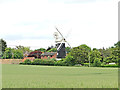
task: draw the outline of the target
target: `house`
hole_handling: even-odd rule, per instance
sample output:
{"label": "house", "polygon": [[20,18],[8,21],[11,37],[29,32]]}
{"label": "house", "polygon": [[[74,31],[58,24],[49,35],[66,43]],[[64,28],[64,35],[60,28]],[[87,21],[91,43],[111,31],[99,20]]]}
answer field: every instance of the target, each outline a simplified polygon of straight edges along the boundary
{"label": "house", "polygon": [[30,53],[27,57],[32,57],[39,58],[40,60],[42,52],[40,51],[34,51]]}
{"label": "house", "polygon": [[41,59],[50,59],[55,58],[55,60],[57,56],[57,52],[46,52],[42,54],[41,55]]}
{"label": "house", "polygon": [[23,63],[26,59],[28,59],[32,61],[37,58],[41,59],[41,56],[42,52],[40,51],[32,51],[34,52],[30,52],[28,55],[24,56],[24,58],[22,60]]}

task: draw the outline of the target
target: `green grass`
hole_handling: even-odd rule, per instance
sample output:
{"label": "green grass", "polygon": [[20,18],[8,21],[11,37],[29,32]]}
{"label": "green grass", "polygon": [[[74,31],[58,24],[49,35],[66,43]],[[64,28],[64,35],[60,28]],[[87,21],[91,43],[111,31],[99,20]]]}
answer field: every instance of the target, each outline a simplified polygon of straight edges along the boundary
{"label": "green grass", "polygon": [[118,68],[106,68],[98,67],[100,68],[94,67],[74,67],[56,66],[45,66],[27,65],[11,65],[3,64],[2,67],[2,84],[2,88],[118,88]]}

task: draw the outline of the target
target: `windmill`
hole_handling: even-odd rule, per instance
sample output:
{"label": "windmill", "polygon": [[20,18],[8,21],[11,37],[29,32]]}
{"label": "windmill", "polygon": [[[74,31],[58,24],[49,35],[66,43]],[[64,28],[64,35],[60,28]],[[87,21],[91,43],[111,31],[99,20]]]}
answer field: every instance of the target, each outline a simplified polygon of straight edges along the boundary
{"label": "windmill", "polygon": [[[54,33],[54,38],[55,38],[55,46],[57,48],[57,58],[58,60],[61,60],[61,58],[65,58],[66,55],[66,51],[65,51],[65,43],[67,43],[69,46],[71,48],[70,44],[66,40],[60,31],[55,27],[57,31],[57,32]],[[60,34],[61,37],[59,37],[59,34]],[[58,34],[58,33],[60,33]]]}

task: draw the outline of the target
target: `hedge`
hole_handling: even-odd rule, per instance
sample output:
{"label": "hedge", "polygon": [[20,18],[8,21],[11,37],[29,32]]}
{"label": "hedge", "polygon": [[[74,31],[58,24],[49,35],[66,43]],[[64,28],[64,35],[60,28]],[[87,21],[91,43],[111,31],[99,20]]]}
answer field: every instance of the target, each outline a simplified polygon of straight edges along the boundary
{"label": "hedge", "polygon": [[[35,59],[35,60],[31,62],[29,59],[27,59],[23,62],[19,64],[28,65],[43,65],[56,66],[74,66],[66,62],[63,61],[65,60],[60,60],[58,61],[49,59],[51,60],[49,60]],[[108,65],[110,64],[105,65],[103,64],[99,67],[117,67],[119,66],[115,64],[113,65]],[[90,63],[84,63],[83,66],[89,66],[89,64]],[[90,66],[92,67],[95,65],[91,64]]]}
{"label": "hedge", "polygon": [[54,65],[55,61],[51,60],[44,60],[40,59],[36,59],[30,64],[35,65]]}
{"label": "hedge", "polygon": [[115,64],[111,65],[107,64],[108,65],[101,65],[101,67],[117,67],[119,66]]}

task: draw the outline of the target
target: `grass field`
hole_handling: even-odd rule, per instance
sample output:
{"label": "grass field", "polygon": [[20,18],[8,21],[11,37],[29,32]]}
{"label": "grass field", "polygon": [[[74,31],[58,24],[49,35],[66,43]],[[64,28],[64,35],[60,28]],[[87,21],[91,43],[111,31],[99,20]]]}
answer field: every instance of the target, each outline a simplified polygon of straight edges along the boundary
{"label": "grass field", "polygon": [[118,68],[104,68],[98,67],[100,68],[94,67],[74,67],[56,66],[38,66],[32,65],[11,65],[3,64],[2,67],[2,88],[117,88],[118,86]]}

